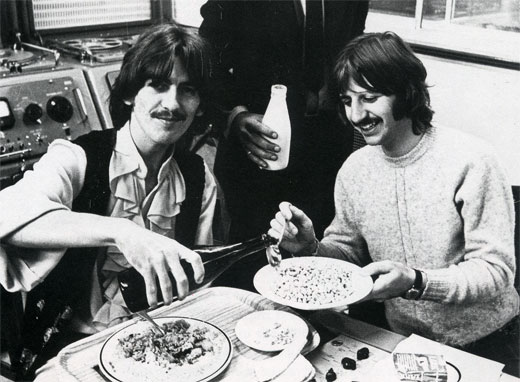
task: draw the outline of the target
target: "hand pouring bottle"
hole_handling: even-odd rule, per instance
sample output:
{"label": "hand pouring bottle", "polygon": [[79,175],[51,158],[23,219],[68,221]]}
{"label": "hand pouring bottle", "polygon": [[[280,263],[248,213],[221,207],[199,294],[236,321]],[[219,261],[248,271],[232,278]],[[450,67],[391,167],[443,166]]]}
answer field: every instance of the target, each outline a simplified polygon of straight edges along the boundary
{"label": "hand pouring bottle", "polygon": [[277,154],[277,160],[266,160],[268,165],[266,169],[274,171],[285,169],[287,166],[289,161],[291,138],[291,125],[286,100],[286,96],[287,90],[286,86],[277,84],[271,87],[271,97],[262,121],[262,123],[268,126],[279,135],[276,139],[270,138],[266,138],[271,142],[277,145],[282,149]]}
{"label": "hand pouring bottle", "polygon": [[[190,264],[182,260],[180,262],[188,278],[189,284],[190,292],[203,287],[214,280],[232,265],[239,260],[247,256],[262,250],[272,245],[276,245],[278,240],[266,234],[257,237],[244,242],[230,245],[218,246],[208,246],[195,248],[194,251],[200,255],[205,268],[205,275],[201,284],[195,283],[194,279],[193,270]],[[118,274],[118,281],[121,292],[128,309],[132,312],[138,312],[148,309],[149,305],[146,296],[146,289],[144,279],[138,271],[133,268],[130,268]],[[177,294],[175,281],[171,276],[174,297]],[[158,284],[158,301],[162,303],[163,299]]]}

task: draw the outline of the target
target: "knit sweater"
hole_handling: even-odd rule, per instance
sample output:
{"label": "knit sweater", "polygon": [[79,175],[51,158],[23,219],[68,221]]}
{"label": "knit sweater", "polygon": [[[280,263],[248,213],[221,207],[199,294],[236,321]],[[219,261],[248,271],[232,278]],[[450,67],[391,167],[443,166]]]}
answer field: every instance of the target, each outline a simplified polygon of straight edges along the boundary
{"label": "knit sweater", "polygon": [[477,138],[453,129],[432,127],[424,135],[416,147],[402,157],[387,157],[380,146],[368,146],[359,150],[349,157],[338,174],[335,191],[336,215],[319,247],[319,255],[344,259],[362,266],[374,261],[393,260],[426,271],[428,284],[420,300],[415,301],[393,298],[385,302],[386,315],[392,330],[405,335],[416,333],[447,344],[463,345],[483,337],[500,328],[519,312],[519,297],[513,285],[515,270],[514,245],[514,212],[511,187],[490,148]]}

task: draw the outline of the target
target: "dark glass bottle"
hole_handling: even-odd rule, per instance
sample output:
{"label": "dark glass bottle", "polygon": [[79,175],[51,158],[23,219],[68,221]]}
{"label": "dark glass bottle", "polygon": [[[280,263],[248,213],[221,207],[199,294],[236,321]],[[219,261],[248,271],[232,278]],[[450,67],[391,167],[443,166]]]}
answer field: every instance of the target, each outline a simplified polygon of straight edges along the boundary
{"label": "dark glass bottle", "polygon": [[[198,247],[193,250],[201,256],[205,271],[205,276],[201,284],[194,283],[193,270],[190,264],[181,259],[181,264],[188,278],[190,292],[200,288],[206,285],[214,280],[233,264],[243,258],[278,243],[276,239],[266,234],[257,237],[244,242],[230,245]],[[133,268],[130,268],[118,274],[118,280],[120,289],[125,302],[128,308],[132,312],[136,312],[148,309],[149,305],[147,301],[144,279],[138,271]],[[172,279],[173,294],[176,295],[176,284]],[[158,286],[158,301],[162,302],[162,295]]]}

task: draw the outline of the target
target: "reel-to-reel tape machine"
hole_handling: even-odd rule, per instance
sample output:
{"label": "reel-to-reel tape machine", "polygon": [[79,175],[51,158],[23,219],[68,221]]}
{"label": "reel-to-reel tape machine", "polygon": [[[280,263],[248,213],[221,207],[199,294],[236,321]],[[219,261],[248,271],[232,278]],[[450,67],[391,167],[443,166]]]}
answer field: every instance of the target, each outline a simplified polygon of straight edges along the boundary
{"label": "reel-to-reel tape machine", "polygon": [[121,61],[129,47],[133,45],[137,36],[131,36],[122,38],[113,37],[107,38],[90,38],[54,39],[48,40],[48,46],[73,57],[79,60],[82,64],[91,65],[101,64]]}
{"label": "reel-to-reel tape machine", "polygon": [[46,151],[49,144],[56,138],[73,139],[92,130],[99,130],[112,127],[108,109],[108,99],[111,85],[118,73],[123,56],[131,45],[133,37],[127,38],[78,38],[51,39],[42,47],[20,42],[8,49],[0,49],[0,189],[16,181],[27,168],[39,159]]}
{"label": "reel-to-reel tape machine", "polygon": [[[161,20],[169,14],[163,7],[162,1],[129,0],[116,5],[110,2],[66,2],[50,0],[35,0],[26,4],[11,2],[6,9],[10,16],[11,28],[1,28],[0,45],[0,60],[0,188],[5,187],[20,177],[21,173],[44,154],[52,140],[59,138],[73,139],[92,130],[112,128],[108,102],[111,87],[118,74],[123,57],[144,28]],[[22,30],[26,35],[10,36],[5,30]],[[24,25],[28,28],[17,28]]]}

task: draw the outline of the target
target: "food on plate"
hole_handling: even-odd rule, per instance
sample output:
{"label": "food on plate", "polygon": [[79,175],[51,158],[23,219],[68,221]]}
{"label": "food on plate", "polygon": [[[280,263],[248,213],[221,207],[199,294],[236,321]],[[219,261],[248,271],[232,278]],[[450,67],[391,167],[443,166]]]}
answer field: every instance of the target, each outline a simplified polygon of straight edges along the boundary
{"label": "food on plate", "polygon": [[132,333],[122,338],[118,339],[119,345],[125,357],[134,359],[136,361],[149,364],[154,363],[164,367],[169,368],[176,365],[191,364],[208,353],[212,353],[214,349],[214,345],[209,335],[209,331],[207,327],[197,328],[193,328],[184,318],[170,322],[164,323],[161,326],[166,335],[162,335],[151,328],[139,333]]}
{"label": "food on plate", "polygon": [[279,277],[273,293],[279,297],[292,302],[322,305],[344,300],[353,294],[352,281],[352,272],[332,267],[322,267],[320,268],[302,264],[293,264],[284,266],[283,261],[279,268]]}
{"label": "food on plate", "polygon": [[263,331],[263,336],[271,345],[276,346],[281,346],[289,344],[293,341],[294,337],[294,332],[284,324],[280,322],[274,322],[271,327]]}
{"label": "food on plate", "polygon": [[140,321],[129,325],[120,329],[107,339],[101,348],[99,355],[99,362],[100,370],[109,381],[169,382],[173,381],[192,382],[207,382],[224,371],[230,363],[232,356],[232,346],[231,341],[224,331],[209,322],[187,317],[157,317],[153,320],[161,326],[166,335],[157,334],[149,323]]}
{"label": "food on plate", "polygon": [[277,310],[264,310],[251,313],[241,318],[235,326],[235,333],[238,339],[246,345],[252,348],[263,351],[278,351],[282,350],[301,336],[305,337],[308,333],[308,328],[306,323],[299,317],[289,312]]}

